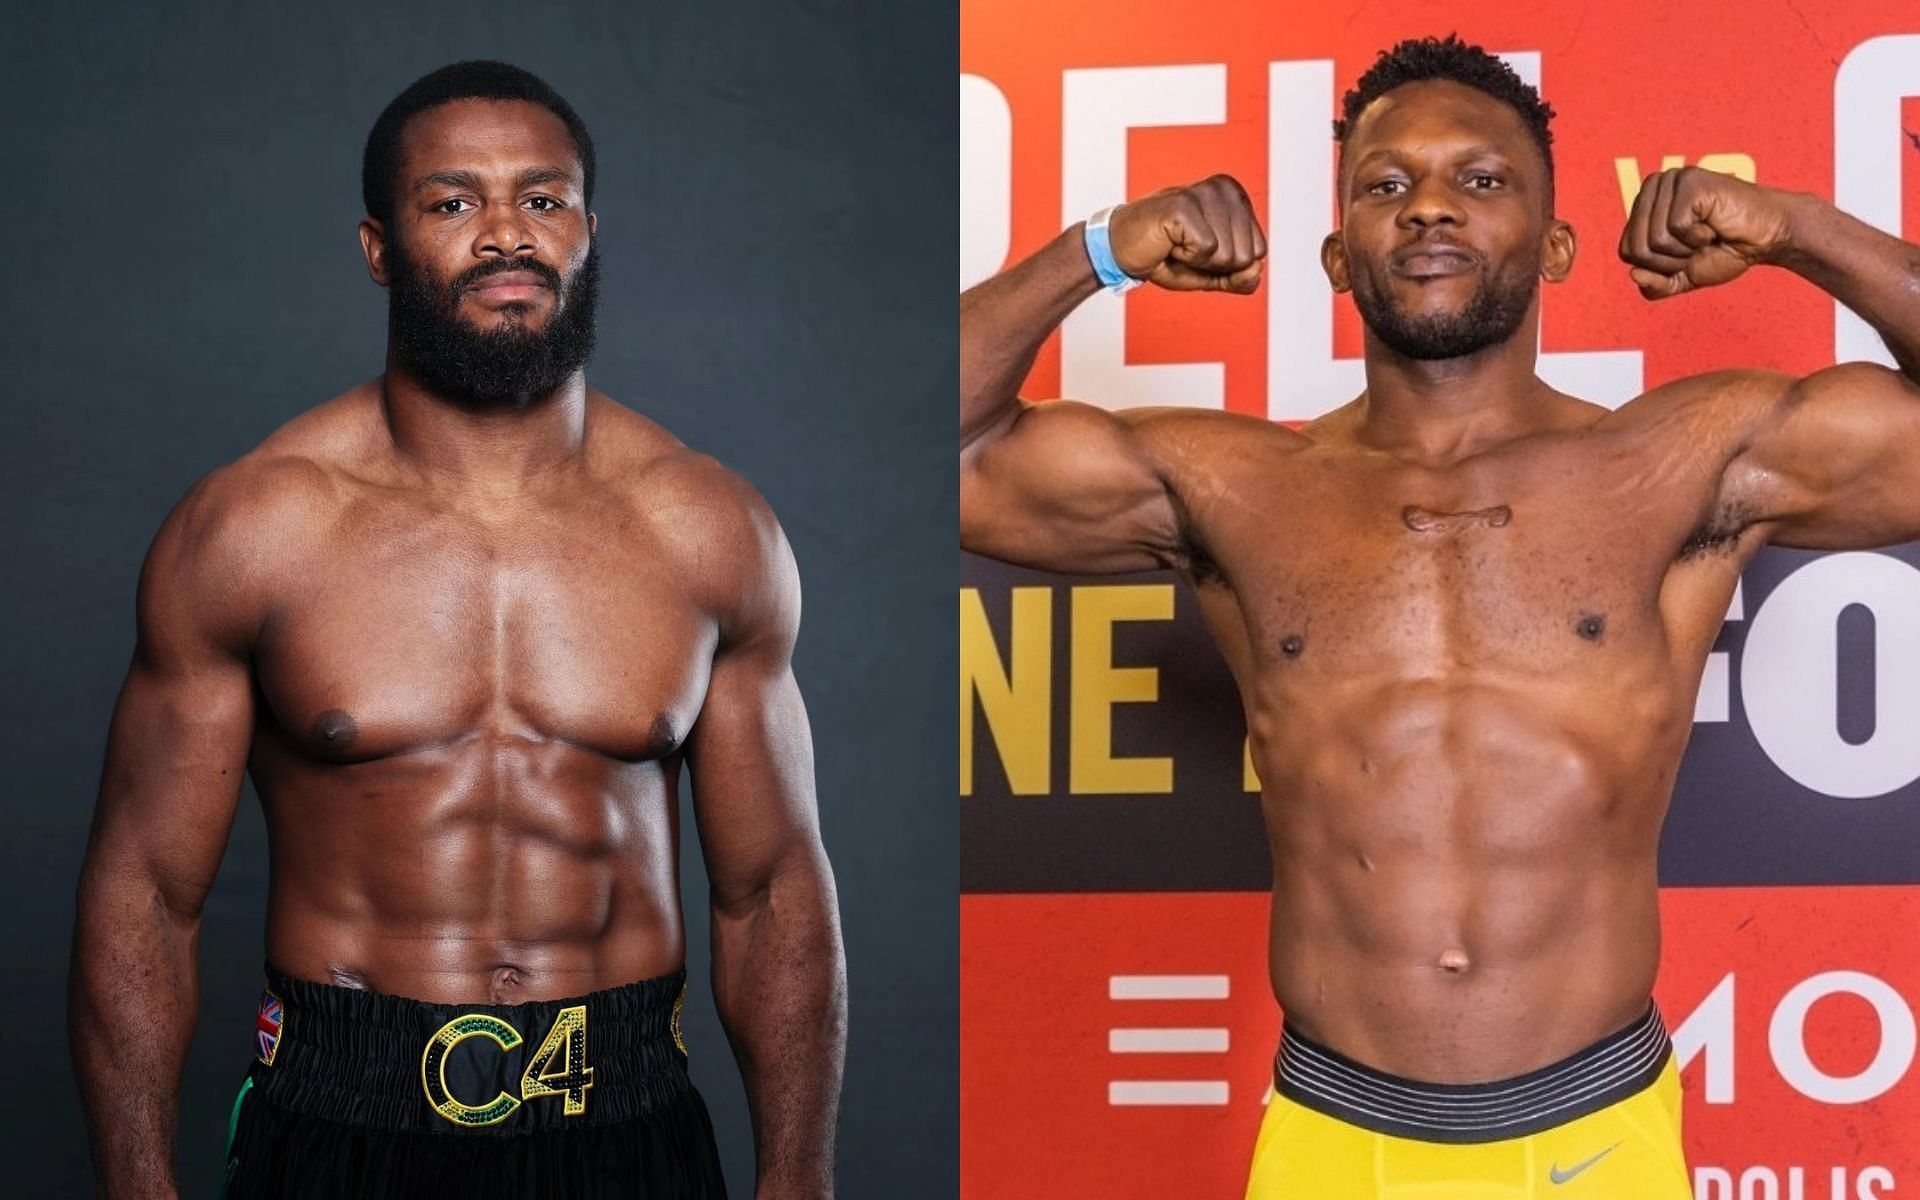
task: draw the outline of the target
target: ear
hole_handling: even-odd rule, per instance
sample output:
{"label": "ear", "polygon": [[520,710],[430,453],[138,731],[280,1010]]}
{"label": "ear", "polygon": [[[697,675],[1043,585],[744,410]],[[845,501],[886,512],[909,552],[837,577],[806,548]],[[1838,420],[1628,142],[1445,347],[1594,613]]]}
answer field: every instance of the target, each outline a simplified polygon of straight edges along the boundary
{"label": "ear", "polygon": [[1543,247],[1541,273],[1543,279],[1551,283],[1564,281],[1570,273],[1576,256],[1576,238],[1574,228],[1564,220],[1555,219],[1550,222]]}
{"label": "ear", "polygon": [[1351,283],[1348,258],[1341,231],[1336,230],[1326,235],[1321,245],[1321,263],[1333,291],[1338,295],[1351,291]]}
{"label": "ear", "polygon": [[590,237],[597,235],[597,214],[589,212],[587,219],[587,225]]}
{"label": "ear", "polygon": [[358,227],[358,235],[370,276],[376,284],[385,287],[389,281],[386,258],[387,252],[387,237],[382,224],[373,218],[363,218]]}

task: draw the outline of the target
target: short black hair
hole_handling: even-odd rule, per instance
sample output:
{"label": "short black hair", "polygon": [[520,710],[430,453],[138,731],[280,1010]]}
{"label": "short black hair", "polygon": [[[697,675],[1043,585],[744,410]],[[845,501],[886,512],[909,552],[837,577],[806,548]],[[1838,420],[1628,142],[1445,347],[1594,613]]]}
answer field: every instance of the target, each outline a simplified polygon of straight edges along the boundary
{"label": "short black hair", "polygon": [[595,155],[592,141],[583,121],[571,105],[541,78],[519,67],[499,61],[477,60],[452,63],[416,80],[389,103],[376,120],[368,136],[363,156],[363,201],[368,215],[390,226],[395,204],[395,177],[398,170],[400,136],[408,120],[419,113],[453,101],[472,99],[526,101],[544,106],[567,125],[583,170],[583,199],[591,209],[595,177]]}
{"label": "short black hair", "polygon": [[1509,65],[1480,46],[1464,42],[1455,33],[1443,38],[1406,39],[1385,50],[1342,99],[1342,115],[1333,124],[1334,138],[1343,151],[1360,114],[1372,101],[1402,85],[1425,80],[1446,80],[1470,87],[1508,105],[1520,116],[1545,160],[1550,191],[1554,172],[1550,123],[1555,112],[1532,85],[1525,83]]}

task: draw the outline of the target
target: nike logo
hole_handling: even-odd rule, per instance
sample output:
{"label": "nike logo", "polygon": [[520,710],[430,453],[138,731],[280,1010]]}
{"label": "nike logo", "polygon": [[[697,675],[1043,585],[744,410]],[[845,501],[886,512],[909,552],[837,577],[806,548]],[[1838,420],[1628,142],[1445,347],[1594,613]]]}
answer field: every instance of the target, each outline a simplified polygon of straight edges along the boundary
{"label": "nike logo", "polygon": [[1619,1146],[1619,1142],[1611,1146],[1563,1171],[1557,1166],[1557,1162],[1550,1166],[1550,1182],[1555,1185],[1565,1184],[1595,1164]]}

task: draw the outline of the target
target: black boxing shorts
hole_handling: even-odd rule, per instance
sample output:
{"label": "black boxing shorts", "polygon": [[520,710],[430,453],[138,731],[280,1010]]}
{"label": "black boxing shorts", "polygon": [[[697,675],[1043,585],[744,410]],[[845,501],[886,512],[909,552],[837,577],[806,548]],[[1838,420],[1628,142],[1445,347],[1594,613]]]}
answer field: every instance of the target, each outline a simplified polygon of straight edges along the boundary
{"label": "black boxing shorts", "polygon": [[725,1190],[708,1113],[689,1078],[677,1024],[685,971],[575,998],[508,1005],[431,1004],[377,993],[286,978],[269,968],[255,1032],[256,1056],[233,1109],[224,1193],[228,1200],[338,1200],[639,1197],[655,1200],[724,1200]]}

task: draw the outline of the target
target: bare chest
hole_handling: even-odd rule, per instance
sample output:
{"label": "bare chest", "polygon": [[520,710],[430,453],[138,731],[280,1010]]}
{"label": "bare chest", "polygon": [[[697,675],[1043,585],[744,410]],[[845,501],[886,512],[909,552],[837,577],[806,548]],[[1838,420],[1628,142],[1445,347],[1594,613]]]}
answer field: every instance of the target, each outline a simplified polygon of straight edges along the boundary
{"label": "bare chest", "polygon": [[1319,672],[1447,677],[1463,668],[1550,673],[1595,664],[1600,651],[1657,645],[1663,635],[1662,594],[1678,550],[1701,517],[1708,490],[1654,486],[1644,473],[1614,459],[1542,454],[1444,474],[1349,461],[1322,462],[1215,513],[1204,533],[1215,576],[1198,573],[1213,608],[1230,602],[1254,664],[1310,664]]}
{"label": "bare chest", "polygon": [[322,761],[358,762],[482,736],[576,745],[616,759],[635,761],[669,754],[685,738],[704,696],[715,635],[713,621],[692,598],[683,572],[646,533],[581,512],[570,519],[546,514],[485,526],[447,514],[387,512],[343,522],[312,559],[307,576],[285,590],[264,631],[255,663],[269,718],[294,747]]}

